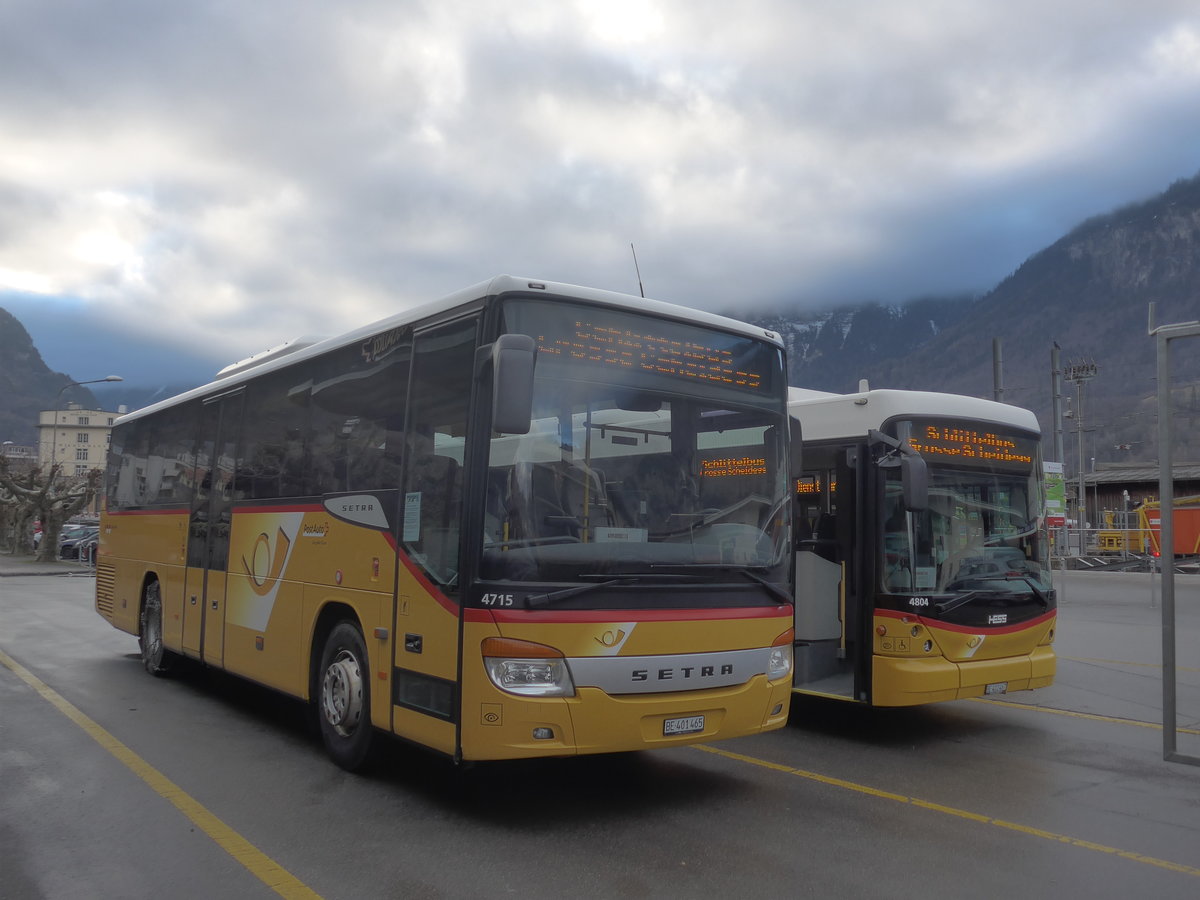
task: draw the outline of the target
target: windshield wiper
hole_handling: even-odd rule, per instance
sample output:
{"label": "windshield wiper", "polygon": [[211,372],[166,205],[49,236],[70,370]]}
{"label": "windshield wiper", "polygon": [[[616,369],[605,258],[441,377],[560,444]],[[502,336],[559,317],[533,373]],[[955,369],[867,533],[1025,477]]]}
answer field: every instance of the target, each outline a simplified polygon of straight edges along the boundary
{"label": "windshield wiper", "polygon": [[[1019,580],[1025,582],[1035,600],[1044,608],[1049,608],[1049,595],[1042,590],[1030,578],[1020,575],[1006,574],[993,577],[975,577],[963,580],[971,582],[1008,581]],[[1005,592],[991,591],[971,590],[955,598],[934,604],[935,613],[942,615],[967,603],[984,593],[1005,597]],[[946,588],[950,590],[954,588],[954,582]],[[1008,596],[1016,596],[1014,593]]]}
{"label": "windshield wiper", "polygon": [[[677,575],[670,575],[658,573],[628,573],[606,578],[602,581],[577,585],[555,591],[527,596],[525,601],[527,606],[539,607],[601,588],[622,584],[629,584],[652,580],[677,582],[693,579],[697,576]],[[579,578],[602,578],[606,576],[583,574]]]}
{"label": "windshield wiper", "polygon": [[973,590],[965,593],[954,598],[934,604],[934,610],[937,615],[941,616],[970,602],[980,595],[980,591]]}
{"label": "windshield wiper", "polygon": [[774,596],[786,603],[791,604],[795,602],[791,593],[777,583],[771,582],[747,568],[722,564],[701,564],[697,565],[690,565],[689,568],[716,569],[723,571],[736,572],[762,585]]}
{"label": "windshield wiper", "polygon": [[1034,581],[1026,576],[1020,575],[1006,575],[1004,580],[1011,580],[1018,579],[1025,582],[1033,595],[1043,608],[1049,608],[1049,599],[1048,594],[1038,587]]}
{"label": "windshield wiper", "polygon": [[636,576],[623,576],[599,582],[576,585],[572,587],[537,595],[528,596],[525,602],[528,607],[540,607],[574,596],[608,586],[628,583],[632,580],[636,580]]}

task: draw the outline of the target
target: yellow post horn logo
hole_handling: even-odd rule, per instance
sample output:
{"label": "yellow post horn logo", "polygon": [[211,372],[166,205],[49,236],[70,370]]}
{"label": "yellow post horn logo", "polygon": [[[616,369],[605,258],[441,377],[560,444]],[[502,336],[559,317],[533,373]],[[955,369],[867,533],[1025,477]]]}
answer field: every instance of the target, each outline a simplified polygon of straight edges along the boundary
{"label": "yellow post horn logo", "polygon": [[245,571],[249,578],[252,590],[260,596],[264,596],[270,592],[281,575],[290,545],[290,539],[282,528],[278,528],[274,551],[271,550],[269,536],[262,532],[256,539],[251,555],[252,563],[243,554],[242,563]]}

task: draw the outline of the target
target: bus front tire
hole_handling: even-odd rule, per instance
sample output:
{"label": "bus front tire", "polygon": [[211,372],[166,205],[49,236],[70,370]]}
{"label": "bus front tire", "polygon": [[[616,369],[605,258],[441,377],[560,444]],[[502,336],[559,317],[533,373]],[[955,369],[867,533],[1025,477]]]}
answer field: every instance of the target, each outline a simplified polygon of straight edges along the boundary
{"label": "bus front tire", "polygon": [[157,677],[166,676],[172,669],[176,658],[174,653],[163,647],[163,615],[160,584],[156,579],[148,583],[144,590],[139,619],[139,646],[143,665],[147,672]]}
{"label": "bus front tire", "polygon": [[362,634],[356,624],[343,620],[333,628],[325,642],[321,658],[317,702],[317,714],[323,741],[328,753],[337,765],[348,771],[359,771],[367,765],[370,757],[374,734],[370,719],[370,692],[368,658]]}

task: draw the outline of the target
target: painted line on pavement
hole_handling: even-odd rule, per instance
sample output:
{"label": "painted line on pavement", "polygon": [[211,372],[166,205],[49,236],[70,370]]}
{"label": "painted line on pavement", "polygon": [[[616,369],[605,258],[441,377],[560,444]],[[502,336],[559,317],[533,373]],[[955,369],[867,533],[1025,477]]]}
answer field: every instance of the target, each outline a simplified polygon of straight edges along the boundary
{"label": "painted line on pavement", "polygon": [[288,900],[320,900],[320,896],[241,836],[160,772],[118,740],[110,733],[0,649],[0,663],[10,670],[79,727],[161,796],[171,803],[233,858],[266,885]]}
{"label": "painted line on pavement", "polygon": [[[1033,711],[1073,718],[1140,727],[1162,731],[1162,724],[1138,720],[1087,713],[1050,707],[1046,707],[1009,701],[979,697],[969,698],[976,702],[1001,706],[1017,709]],[[1175,732],[1183,734],[1200,735],[1200,729],[1178,727]]]}
{"label": "painted line on pavement", "polygon": [[[1095,658],[1063,656],[1057,656],[1058,659],[1084,663],[1124,666],[1152,668],[1161,670],[1161,663],[1153,663]],[[1195,673],[1200,672],[1200,668],[1185,666],[1176,666],[1176,672],[1182,672]]]}
{"label": "painted line on pavement", "polygon": [[1024,825],[875,788],[865,785],[729,751],[710,745],[697,744],[694,749],[752,765],[877,798],[884,799],[1052,841],[1107,854],[1178,873],[1200,877],[1200,868],[1168,861]]}

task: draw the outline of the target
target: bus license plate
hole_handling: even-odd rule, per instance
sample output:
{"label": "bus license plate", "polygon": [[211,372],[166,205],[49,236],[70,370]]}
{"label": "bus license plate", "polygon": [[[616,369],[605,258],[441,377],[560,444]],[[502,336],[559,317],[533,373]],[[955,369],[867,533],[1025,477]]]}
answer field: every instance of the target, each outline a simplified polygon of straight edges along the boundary
{"label": "bus license plate", "polygon": [[1008,682],[1000,682],[985,685],[985,695],[1003,694],[1007,692]]}
{"label": "bus license plate", "polygon": [[705,716],[696,716],[668,719],[663,721],[663,736],[673,736],[690,734],[704,731],[705,724]]}

